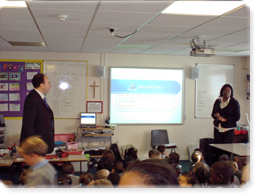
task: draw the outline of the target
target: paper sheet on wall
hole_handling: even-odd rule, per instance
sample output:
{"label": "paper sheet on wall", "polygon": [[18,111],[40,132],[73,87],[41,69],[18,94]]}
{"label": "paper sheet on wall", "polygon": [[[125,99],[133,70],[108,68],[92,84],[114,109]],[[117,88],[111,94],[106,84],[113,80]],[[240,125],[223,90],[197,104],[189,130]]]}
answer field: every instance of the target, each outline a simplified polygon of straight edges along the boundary
{"label": "paper sheet on wall", "polygon": [[20,104],[9,104],[9,111],[20,111]]}
{"label": "paper sheet on wall", "polygon": [[10,93],[9,96],[9,101],[20,101],[20,94],[18,93]]}
{"label": "paper sheet on wall", "polygon": [[3,111],[8,111],[8,104],[0,104],[0,110]]}
{"label": "paper sheet on wall", "polygon": [[0,83],[0,91],[8,91],[8,83]]}

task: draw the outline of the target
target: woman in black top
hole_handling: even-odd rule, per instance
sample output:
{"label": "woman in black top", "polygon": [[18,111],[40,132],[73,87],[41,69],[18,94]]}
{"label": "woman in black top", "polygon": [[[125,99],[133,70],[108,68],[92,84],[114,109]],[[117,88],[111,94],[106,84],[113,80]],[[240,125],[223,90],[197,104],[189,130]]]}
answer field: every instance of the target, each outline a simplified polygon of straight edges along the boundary
{"label": "woman in black top", "polygon": [[219,98],[215,101],[212,112],[211,116],[213,117],[214,121],[213,120],[214,126],[214,142],[217,143],[233,143],[234,139],[234,127],[235,129],[237,125],[236,123],[240,118],[240,106],[238,101],[234,98],[233,97],[233,89],[231,85],[227,84],[225,84],[221,89]]}

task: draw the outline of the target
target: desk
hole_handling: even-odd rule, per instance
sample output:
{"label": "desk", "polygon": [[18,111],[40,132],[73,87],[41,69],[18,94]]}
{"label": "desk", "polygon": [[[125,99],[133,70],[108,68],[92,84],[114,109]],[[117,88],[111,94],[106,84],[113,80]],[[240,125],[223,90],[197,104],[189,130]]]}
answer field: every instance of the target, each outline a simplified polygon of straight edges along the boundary
{"label": "desk", "polygon": [[[209,152],[210,152],[209,156],[211,156],[211,151],[210,147],[212,147],[220,149],[227,152],[231,153],[231,157],[229,158],[233,159],[233,154],[237,155],[241,157],[248,158],[250,157],[250,146],[249,144],[241,143],[233,143],[231,144],[209,144],[210,148],[209,146]],[[211,159],[210,160],[211,162]]]}
{"label": "desk", "polygon": [[[85,155],[83,154],[81,155],[69,155],[68,157],[56,159],[49,159],[49,162],[52,163],[70,162],[80,162],[80,175],[82,172],[82,164],[81,166],[82,162],[88,161],[87,160],[87,159]],[[24,162],[24,158],[15,158],[17,159],[13,162],[16,163],[22,163]]]}

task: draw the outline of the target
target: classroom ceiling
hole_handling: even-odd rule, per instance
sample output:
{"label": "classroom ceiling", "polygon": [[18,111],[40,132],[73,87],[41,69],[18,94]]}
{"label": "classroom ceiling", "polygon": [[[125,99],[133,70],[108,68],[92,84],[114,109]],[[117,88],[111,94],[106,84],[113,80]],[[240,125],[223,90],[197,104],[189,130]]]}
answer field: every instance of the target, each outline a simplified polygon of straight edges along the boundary
{"label": "classroom ceiling", "polygon": [[[4,8],[0,9],[0,51],[50,52],[89,53],[107,53],[169,55],[178,55],[189,56],[191,51],[190,44],[190,40],[194,37],[199,36],[201,40],[206,40],[206,45],[217,50],[217,56],[229,56],[246,57],[250,56],[250,10],[248,6],[243,6],[226,14],[219,16],[202,16],[180,15],[160,14],[163,10],[175,1],[65,1],[38,1],[26,1],[27,8]],[[125,36],[137,31],[132,35],[125,38],[120,38],[111,35],[109,28],[118,28],[113,33],[120,36]],[[62,14],[67,15],[66,21],[59,21],[56,16]],[[41,43],[44,42],[45,46],[31,46],[31,44]],[[22,46],[17,46],[17,44],[22,44]]]}

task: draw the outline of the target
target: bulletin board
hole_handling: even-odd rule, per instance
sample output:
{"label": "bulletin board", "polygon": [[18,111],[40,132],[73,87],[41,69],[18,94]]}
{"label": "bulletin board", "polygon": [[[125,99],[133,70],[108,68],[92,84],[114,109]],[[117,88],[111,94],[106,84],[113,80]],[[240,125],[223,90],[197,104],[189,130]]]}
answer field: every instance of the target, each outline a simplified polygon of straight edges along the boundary
{"label": "bulletin board", "polygon": [[197,68],[199,68],[199,77],[196,81],[196,88],[195,117],[211,117],[211,115],[213,107],[215,101],[219,96],[221,87],[225,84],[230,84],[233,88],[234,72],[234,65],[222,64],[196,64]]}
{"label": "bulletin board", "polygon": [[0,114],[4,114],[4,117],[23,117],[23,108],[26,96],[32,89],[33,91],[32,79],[34,75],[42,72],[42,60],[7,60],[2,59],[0,62]]}
{"label": "bulletin board", "polygon": [[46,96],[47,101],[53,112],[55,118],[80,118],[80,112],[86,112],[86,94],[87,72],[87,61],[44,61],[43,64],[44,73],[50,80],[51,84],[51,88],[49,92]]}

